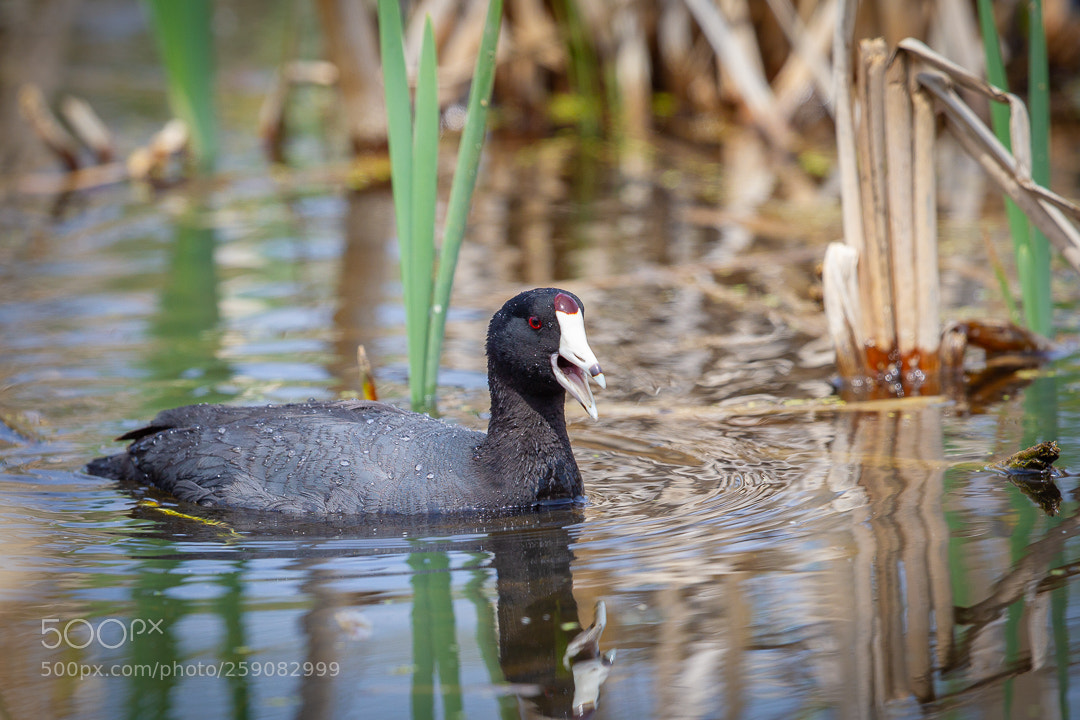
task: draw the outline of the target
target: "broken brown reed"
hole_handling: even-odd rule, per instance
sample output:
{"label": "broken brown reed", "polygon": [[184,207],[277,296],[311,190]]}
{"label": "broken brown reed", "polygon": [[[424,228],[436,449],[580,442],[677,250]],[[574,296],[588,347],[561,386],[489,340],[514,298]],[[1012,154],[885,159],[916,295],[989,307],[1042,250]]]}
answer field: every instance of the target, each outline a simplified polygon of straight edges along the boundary
{"label": "broken brown reed", "polygon": [[889,266],[889,232],[885,145],[884,77],[887,49],[883,39],[861,41],[859,47],[859,61],[856,70],[856,91],[861,110],[861,121],[856,130],[858,176],[860,184],[862,231],[853,246],[858,252],[858,284],[861,301],[863,326],[859,335],[867,349],[867,359],[872,372],[882,373],[890,352],[895,346],[894,304]]}
{"label": "broken brown reed", "polygon": [[71,130],[82,144],[88,148],[93,155],[96,164],[104,164],[112,161],[116,153],[112,136],[107,127],[88,102],[80,98],[72,96],[67,96],[60,102],[60,111]]}
{"label": "broken brown reed", "polygon": [[157,186],[165,186],[176,182],[183,178],[183,162],[190,148],[190,134],[186,124],[182,120],[173,118],[154,135],[146,146],[138,148],[129,155],[126,164],[129,175],[132,180],[147,182]]}
{"label": "broken brown reed", "polygon": [[[857,128],[853,120],[850,83],[843,79],[844,63],[833,57],[837,75],[836,122],[843,194],[845,244],[827,250],[823,275],[829,331],[837,351],[837,365],[850,391],[872,389],[898,395],[938,392],[938,374],[942,364],[936,226],[936,187],[934,171],[935,101],[944,113],[947,129],[1055,245],[1071,265],[1080,273],[1080,233],[1068,218],[1080,219],[1080,208],[1031,180],[1027,114],[1020,99],[993,87],[930,50],[918,40],[906,39],[890,57],[882,39],[860,42],[855,92],[861,112]],[[957,93],[957,87],[1012,106],[1012,155]],[[848,3],[842,3],[841,24],[847,20]],[[945,360],[947,364],[959,362],[954,350]]]}
{"label": "broken brown reed", "polygon": [[838,351],[838,361],[843,377],[865,379],[891,387],[896,394],[921,385],[937,369],[938,277],[936,261],[936,229],[933,213],[935,187],[932,170],[932,114],[927,127],[927,101],[922,97],[916,104],[909,63],[903,55],[890,58],[883,39],[861,41],[856,76],[856,93],[861,111],[859,125],[840,120],[841,113],[852,113],[850,98],[837,98],[837,126],[846,136],[837,142],[854,156],[854,171],[844,181],[844,199],[846,252],[831,250],[826,259],[826,308],[833,308],[828,325]]}
{"label": "broken brown reed", "polygon": [[[182,163],[190,148],[190,134],[185,123],[177,119],[170,120],[144,147],[137,148],[122,162],[114,161],[115,149],[112,133],[89,103],[79,97],[67,96],[60,102],[60,111],[71,132],[61,123],[47,103],[40,87],[28,83],[19,90],[20,112],[42,142],[53,152],[68,171],[58,178],[54,175],[24,178],[18,185],[20,192],[35,194],[62,194],[105,186],[128,180],[144,181],[159,186],[173,183],[183,176]],[[83,163],[81,157],[82,145],[93,155],[92,161]]]}
{"label": "broken brown reed", "polygon": [[263,100],[258,117],[258,133],[269,158],[274,162],[284,162],[284,148],[287,137],[287,110],[290,96],[296,87],[304,85],[330,87],[338,85],[339,75],[337,65],[323,61],[294,60],[284,64],[277,72],[273,87]]}
{"label": "broken brown reed", "polygon": [[18,103],[21,114],[44,144],[56,155],[69,171],[77,170],[80,166],[78,143],[57,119],[47,103],[41,89],[35,84],[25,84],[20,89],[18,95]]}
{"label": "broken brown reed", "polygon": [[837,0],[826,0],[815,7],[809,23],[804,23],[790,0],[766,0],[793,51],[773,81],[773,89],[777,99],[777,109],[785,120],[789,120],[797,105],[798,97],[805,97],[806,82],[811,82],[826,109],[832,112],[832,77],[827,55],[836,13]]}
{"label": "broken brown reed", "polygon": [[[1069,219],[1080,221],[1080,206],[1035,183],[1031,176],[1030,129],[1026,107],[1018,97],[994,87],[932,51],[920,41],[910,38],[901,41],[898,48],[932,67],[934,71],[918,73],[917,82],[938,100],[947,120],[946,128],[999,186],[1025,213],[1031,222],[1042,231],[1076,271],[1080,273],[1080,233]],[[1010,129],[1012,152],[1006,149],[957,92],[957,86],[992,100],[1009,104],[1011,113]]]}
{"label": "broken brown reed", "polygon": [[321,21],[329,57],[337,67],[339,74],[338,81],[349,138],[355,152],[374,147],[383,147],[386,141],[386,126],[381,67],[378,49],[378,34],[373,7],[374,3],[359,3],[340,0],[318,0],[315,4]]}
{"label": "broken brown reed", "polygon": [[745,43],[740,43],[734,30],[720,9],[708,0],[686,0],[687,5],[727,72],[727,76],[735,85],[754,123],[774,146],[787,149],[792,145],[792,136],[789,128],[776,111],[776,99],[764,75],[760,62],[760,53],[746,48]]}
{"label": "broken brown reed", "polygon": [[363,399],[371,401],[378,401],[378,395],[373,370],[364,345],[361,344],[357,346],[357,367],[361,390],[361,394]]}

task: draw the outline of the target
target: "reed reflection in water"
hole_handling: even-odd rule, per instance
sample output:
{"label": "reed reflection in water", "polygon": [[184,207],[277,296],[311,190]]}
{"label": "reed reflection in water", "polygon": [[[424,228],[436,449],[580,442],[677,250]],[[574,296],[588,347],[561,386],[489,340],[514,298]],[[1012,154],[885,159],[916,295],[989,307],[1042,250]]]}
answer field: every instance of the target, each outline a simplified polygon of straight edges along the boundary
{"label": "reed reflection in water", "polygon": [[[1066,717],[1077,692],[1071,683],[1067,581],[1076,572],[1066,545],[1077,530],[1076,502],[1067,502],[1066,519],[1048,518],[999,473],[946,459],[942,441],[956,428],[949,404],[939,401],[894,404],[879,411],[824,411],[830,417],[767,419],[742,432],[763,444],[748,452],[799,458],[785,469],[776,459],[749,457],[748,466],[764,469],[780,487],[764,493],[737,470],[699,463],[691,477],[709,476],[714,470],[731,478],[726,492],[699,503],[715,477],[696,487],[684,484],[679,505],[672,502],[670,481],[643,493],[644,476],[615,478],[621,492],[589,517],[581,532],[574,575],[579,599],[607,594],[613,619],[609,639],[622,658],[604,698],[614,718],[638,711],[640,717],[775,717],[811,711],[844,718],[874,718],[888,715],[982,717],[1037,708],[1048,717]],[[706,412],[695,427],[671,420],[684,449],[705,437]],[[643,686],[631,702],[624,698],[626,684]],[[748,494],[756,498],[745,507],[735,496]],[[803,445],[790,440],[794,432],[807,434]],[[635,550],[618,552],[619,543]]]}

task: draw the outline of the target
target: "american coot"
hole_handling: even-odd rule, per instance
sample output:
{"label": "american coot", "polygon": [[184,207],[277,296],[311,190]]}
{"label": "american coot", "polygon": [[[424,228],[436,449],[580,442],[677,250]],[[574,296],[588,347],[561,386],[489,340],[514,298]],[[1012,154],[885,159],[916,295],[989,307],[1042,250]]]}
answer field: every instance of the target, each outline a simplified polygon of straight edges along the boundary
{"label": "american coot", "polygon": [[573,293],[553,288],[534,289],[511,298],[492,318],[487,335],[488,381],[492,407],[486,435],[382,403],[365,401],[317,402],[257,407],[238,407],[202,404],[163,411],[148,425],[117,438],[132,441],[126,452],[90,461],[86,471],[99,476],[154,485],[184,500],[207,506],[274,510],[305,514],[358,513],[422,513],[518,507],[579,499],[583,493],[582,481],[566,432],[564,412],[566,390],[596,419],[597,415],[588,377],[605,386],[604,374],[586,339],[583,304]]}

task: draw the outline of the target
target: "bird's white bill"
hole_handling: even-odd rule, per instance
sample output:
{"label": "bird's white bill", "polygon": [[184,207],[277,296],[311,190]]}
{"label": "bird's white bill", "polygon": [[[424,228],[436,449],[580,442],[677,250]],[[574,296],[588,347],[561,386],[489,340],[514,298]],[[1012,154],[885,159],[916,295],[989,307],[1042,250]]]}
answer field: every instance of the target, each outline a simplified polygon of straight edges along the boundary
{"label": "bird's white bill", "polygon": [[[595,421],[598,416],[596,406],[588,380],[591,376],[602,388],[606,387],[606,382],[598,360],[587,343],[582,312],[569,313],[556,311],[556,317],[560,326],[560,344],[559,351],[551,356],[551,362],[556,379],[583,407]],[[560,364],[560,358],[565,361]]]}

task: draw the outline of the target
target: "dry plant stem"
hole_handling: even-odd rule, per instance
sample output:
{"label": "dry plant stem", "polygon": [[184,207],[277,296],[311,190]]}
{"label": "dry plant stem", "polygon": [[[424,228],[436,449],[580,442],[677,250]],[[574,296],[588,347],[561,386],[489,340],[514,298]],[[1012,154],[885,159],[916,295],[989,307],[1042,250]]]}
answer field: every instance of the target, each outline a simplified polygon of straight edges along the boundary
{"label": "dry plant stem", "polygon": [[[860,189],[856,151],[856,138],[851,90],[851,40],[854,29],[856,0],[839,0],[838,15],[834,30],[833,55],[833,91],[838,160],[841,179],[841,194],[843,229],[843,239],[848,246],[860,251],[864,243],[862,230]],[[855,329],[861,332],[861,325]]]}
{"label": "dry plant stem", "polygon": [[368,3],[357,3],[346,0],[318,0],[315,4],[319,14],[330,57],[337,66],[340,74],[339,83],[349,135],[355,149],[382,145],[386,142],[387,134],[384,92],[380,82],[382,73],[378,48],[378,32],[373,11]]}
{"label": "dry plant stem", "polygon": [[914,79],[909,76],[913,114],[913,188],[914,272],[919,284],[915,300],[917,307],[915,346],[921,350],[920,368],[925,372],[936,372],[939,366],[938,353],[940,342],[940,290],[937,227],[937,201],[934,150],[936,130],[933,99],[923,90],[915,86]]}
{"label": "dry plant stem", "polygon": [[[770,7],[792,49],[792,53],[789,61],[801,66],[803,70],[800,75],[808,73],[814,84],[815,89],[828,111],[832,113],[832,93],[831,74],[827,59],[819,46],[818,37],[828,38],[820,29],[829,27],[819,22],[816,26],[804,25],[798,13],[789,0],[767,0]],[[835,0],[828,0],[816,9],[812,24],[822,17],[831,17],[835,8]],[[789,118],[792,108],[781,99],[778,82],[780,78],[779,73],[773,88],[777,90],[778,104],[785,108],[783,118]],[[799,91],[805,91],[805,82],[802,82]]]}
{"label": "dry plant stem", "polygon": [[[822,58],[825,84],[818,88],[818,93],[828,112],[835,117],[835,85],[833,81],[832,70],[827,60],[829,47],[835,31],[838,0],[825,0],[815,8],[814,13],[807,25],[803,42],[809,51]],[[798,54],[793,53],[785,62],[773,82],[773,87],[777,97],[778,105],[783,117],[788,118],[792,117],[797,109],[807,101],[808,97],[805,91],[811,71],[800,58]],[[818,82],[816,76],[813,81]]]}
{"label": "dry plant stem", "polygon": [[[898,48],[915,56],[941,73],[919,73],[918,82],[939,100],[949,120],[948,127],[967,150],[1049,239],[1076,271],[1080,273],[1080,232],[1065,216],[1080,220],[1080,207],[1034,182],[1031,176],[1030,133],[1026,107],[1015,95],[1002,91],[934,52],[919,41],[909,38],[900,42]],[[954,85],[1008,105],[1010,109],[1010,140],[1015,152],[1011,154],[956,92]]]}
{"label": "dry plant stem", "polygon": [[836,353],[836,360],[841,376],[845,378],[867,377],[869,373],[865,360],[864,345],[856,333],[862,322],[858,297],[857,269],[858,253],[848,245],[834,242],[827,247],[823,269],[823,292],[828,328]]}
{"label": "dry plant stem", "polygon": [[[885,154],[884,88],[887,53],[884,41],[878,39],[860,42],[860,61],[857,86],[863,112],[858,132],[858,164],[861,189],[864,246],[859,251],[859,283],[862,305],[864,309],[862,334],[868,344],[886,354],[896,346],[893,296],[889,266],[888,231],[888,199]],[[882,361],[871,362],[872,370],[883,370]]]}
{"label": "dry plant stem", "polygon": [[61,101],[60,109],[72,130],[81,142],[92,151],[97,164],[111,162],[116,154],[111,134],[105,124],[89,104],[80,98],[68,96]]}
{"label": "dry plant stem", "polygon": [[919,73],[919,82],[940,101],[950,121],[947,128],[988,174],[1046,236],[1076,271],[1080,273],[1080,233],[1065,217],[1064,209],[1074,218],[1080,218],[1080,208],[1034,184],[1029,174],[1024,174],[1021,166],[1004,148],[969,107],[964,104],[948,79],[936,73]]}
{"label": "dry plant stem", "polygon": [[895,55],[886,70],[885,108],[886,148],[888,242],[896,339],[896,346],[902,358],[908,358],[916,349],[915,341],[918,318],[918,289],[914,270],[915,258],[913,234],[912,110],[908,87],[908,66],[907,55]]}
{"label": "dry plant stem", "polygon": [[709,0],[685,0],[696,20],[737,88],[754,122],[774,146],[787,150],[791,145],[791,133],[786,124],[782,122],[776,108],[776,101],[771,89],[759,68],[759,59],[746,58],[740,51],[740,45],[732,28],[716,6]]}
{"label": "dry plant stem", "polygon": [[79,150],[76,142],[57,120],[45,100],[44,95],[38,86],[31,84],[21,86],[18,95],[18,101],[20,112],[47,147],[61,160],[68,170],[73,171],[79,168],[78,154]]}
{"label": "dry plant stem", "polygon": [[861,193],[856,147],[857,141],[854,118],[851,84],[851,47],[857,3],[853,0],[838,0],[837,16],[833,37],[833,82],[834,115],[840,179],[844,243],[832,243],[827,250],[823,266],[823,287],[826,316],[837,357],[837,364],[844,378],[866,377],[869,373],[865,365],[862,308],[870,309],[860,299],[857,275],[859,258],[865,243],[862,224]]}
{"label": "dry plant stem", "polygon": [[628,9],[617,14],[613,30],[617,46],[614,66],[619,92],[619,108],[622,132],[627,139],[642,141],[647,139],[651,133],[651,79],[648,42],[639,14],[636,10]]}
{"label": "dry plant stem", "polygon": [[259,136],[270,159],[275,162],[284,162],[284,145],[286,138],[286,111],[289,94],[295,85],[310,85],[330,87],[338,83],[339,73],[336,65],[327,61],[295,60],[286,63],[277,71],[273,86],[264,99],[260,107],[257,124]]}

